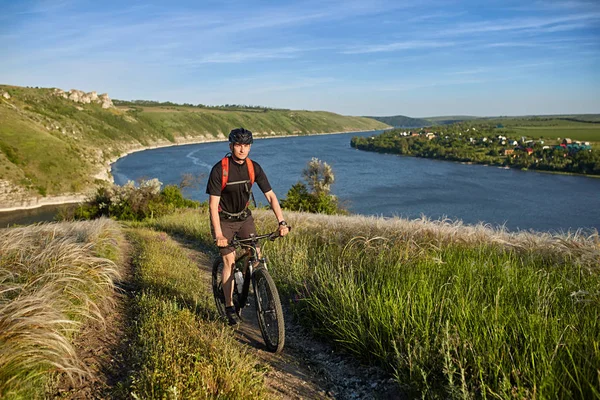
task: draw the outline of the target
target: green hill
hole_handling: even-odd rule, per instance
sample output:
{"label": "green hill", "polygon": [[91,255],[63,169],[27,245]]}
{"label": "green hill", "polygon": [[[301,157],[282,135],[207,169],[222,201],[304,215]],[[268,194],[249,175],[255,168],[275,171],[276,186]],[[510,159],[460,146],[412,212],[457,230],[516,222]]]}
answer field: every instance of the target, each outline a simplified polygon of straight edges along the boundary
{"label": "green hill", "polygon": [[459,122],[472,120],[476,119],[480,119],[480,117],[468,116],[439,116],[419,118],[414,118],[401,115],[395,116],[382,116],[384,117],[368,116],[364,118],[371,118],[397,128],[417,128],[438,125],[447,125]]}
{"label": "green hill", "polygon": [[516,116],[501,116],[481,117],[460,115],[450,116],[438,116],[418,118],[414,118],[401,115],[393,116],[370,116],[364,118],[371,118],[397,128],[415,128],[448,125],[464,122],[476,122],[489,123],[493,122],[511,125],[548,125],[552,124],[565,126],[579,123],[590,124],[590,129],[596,129],[592,126],[600,123],[600,114],[561,114],[559,115],[538,115]]}
{"label": "green hill", "polygon": [[391,126],[399,128],[400,127],[413,128],[417,128],[432,125],[432,121],[425,119],[417,118],[413,118],[401,115],[395,116],[388,116],[380,117],[372,116],[364,117],[377,120]]}
{"label": "green hill", "polygon": [[45,88],[30,88],[0,85],[0,208],[22,203],[24,198],[88,192],[106,172],[109,163],[126,152],[147,147],[217,140],[225,140],[227,134],[233,127],[242,126],[253,131],[259,137],[282,135],[306,135],[310,134],[383,129],[389,126],[372,119],[344,116],[328,112],[317,112],[260,108],[253,107],[217,108],[155,104],[141,105],[137,102],[116,102],[117,106],[103,107],[100,100],[84,104],[66,98],[69,94],[57,89]]}

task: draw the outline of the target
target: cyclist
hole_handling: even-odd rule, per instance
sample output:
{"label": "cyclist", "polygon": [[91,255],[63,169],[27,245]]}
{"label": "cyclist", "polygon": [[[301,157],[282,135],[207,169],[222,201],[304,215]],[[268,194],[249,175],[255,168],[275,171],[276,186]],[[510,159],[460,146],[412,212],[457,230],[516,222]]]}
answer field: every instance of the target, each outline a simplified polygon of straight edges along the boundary
{"label": "cyclist", "polygon": [[208,181],[206,192],[209,196],[209,206],[211,225],[211,232],[223,259],[223,268],[222,279],[224,291],[227,318],[230,325],[236,325],[238,321],[232,299],[233,291],[233,276],[232,272],[235,261],[235,248],[229,245],[235,234],[242,239],[247,238],[257,233],[251,212],[248,208],[252,184],[256,182],[268,201],[277,219],[279,226],[279,234],[283,236],[287,235],[289,230],[277,198],[270,185],[266,175],[260,165],[248,158],[253,140],[252,132],[243,128],[232,129],[229,135],[229,147],[232,154],[225,157],[212,168]]}

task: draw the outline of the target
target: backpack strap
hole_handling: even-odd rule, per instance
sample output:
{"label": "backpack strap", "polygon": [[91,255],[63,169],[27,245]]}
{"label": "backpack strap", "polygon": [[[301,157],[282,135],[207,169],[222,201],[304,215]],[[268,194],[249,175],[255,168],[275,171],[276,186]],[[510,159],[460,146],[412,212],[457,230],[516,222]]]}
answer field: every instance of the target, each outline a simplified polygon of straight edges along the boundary
{"label": "backpack strap", "polygon": [[251,186],[254,184],[255,180],[255,174],[254,167],[253,163],[250,158],[246,158],[246,162],[248,170],[250,180],[250,184]]}
{"label": "backpack strap", "polygon": [[227,185],[229,173],[229,158],[230,157],[226,156],[221,160],[222,172],[222,179],[221,190],[223,191]]}
{"label": "backpack strap", "polygon": [[[222,172],[221,190],[224,190],[227,184],[229,175],[229,157],[227,156],[221,160]],[[254,185],[255,179],[255,172],[253,163],[250,158],[246,158],[246,163],[248,170],[250,182],[250,186]]]}

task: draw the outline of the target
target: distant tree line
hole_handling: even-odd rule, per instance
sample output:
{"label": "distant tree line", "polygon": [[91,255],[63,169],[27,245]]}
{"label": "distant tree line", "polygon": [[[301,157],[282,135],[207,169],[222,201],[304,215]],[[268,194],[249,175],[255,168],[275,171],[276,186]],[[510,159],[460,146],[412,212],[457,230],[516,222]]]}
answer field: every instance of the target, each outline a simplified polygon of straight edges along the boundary
{"label": "distant tree line", "polygon": [[515,168],[565,172],[594,175],[600,175],[600,152],[583,146],[544,146],[542,141],[525,140],[525,138],[516,139],[496,134],[493,138],[488,135],[495,131],[490,127],[483,129],[458,132],[454,126],[449,132],[435,132],[435,128],[413,132],[404,132],[400,129],[388,131],[376,136],[366,137],[352,137],[351,142],[352,147],[363,150],[446,160],[503,166]]}
{"label": "distant tree line", "polygon": [[289,111],[289,109],[277,108],[261,106],[234,104],[214,105],[214,106],[202,104],[197,104],[185,103],[181,104],[168,101],[164,102],[149,100],[133,100],[129,101],[116,99],[112,100],[114,105],[123,106],[133,106],[156,107],[192,107],[206,109],[217,109],[233,111],[246,111],[248,110],[257,112],[278,111]]}

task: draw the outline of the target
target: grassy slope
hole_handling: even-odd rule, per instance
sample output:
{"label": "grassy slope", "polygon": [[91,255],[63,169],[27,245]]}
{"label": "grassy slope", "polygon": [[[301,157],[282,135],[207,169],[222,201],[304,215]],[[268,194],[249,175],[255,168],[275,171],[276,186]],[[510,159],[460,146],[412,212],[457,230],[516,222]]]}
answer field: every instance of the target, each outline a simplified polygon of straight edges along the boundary
{"label": "grassy slope", "polygon": [[[265,244],[264,249],[281,292],[293,296],[296,314],[318,333],[365,360],[387,366],[400,383],[420,397],[435,398],[463,397],[470,398],[600,398],[600,308],[599,253],[597,233],[562,235],[502,232],[481,226],[470,227],[454,223],[287,213],[286,218],[294,228],[290,237]],[[229,396],[234,392],[244,399],[264,392],[262,369],[222,325],[214,322],[209,286],[182,248],[162,231],[182,234],[207,246],[212,246],[206,212],[195,210],[145,222],[154,230],[130,229],[128,237],[134,249],[135,292],[130,351],[126,368],[128,380],[116,388],[119,396],[162,397],[177,393],[185,397]],[[81,257],[79,241],[93,255],[117,257],[113,241],[102,232],[110,221],[91,222],[0,230],[3,256],[0,263],[0,341],[4,356],[0,361],[0,395],[32,395],[41,389],[54,353],[44,352],[44,346],[26,336],[12,335],[10,330],[35,328],[40,340],[65,325],[59,313],[80,318],[78,299],[91,295],[92,301],[111,285],[93,283],[106,274],[99,268],[85,268],[86,264],[113,266],[101,259]],[[277,224],[270,211],[255,211],[259,232],[275,230]],[[85,373],[85,366],[70,352],[60,360],[78,367],[70,371],[75,375]],[[90,285],[75,279],[74,271],[92,279]],[[71,281],[77,291],[60,289]],[[20,313],[33,313],[22,320],[13,318]],[[28,353],[21,346],[33,346]]]}
{"label": "grassy slope", "polygon": [[[408,390],[414,390],[414,398],[600,398],[600,297],[598,236],[536,234],[528,232],[509,233],[480,226],[471,227],[453,223],[287,213],[286,218],[294,228],[289,237],[263,246],[271,262],[271,271],[281,291],[295,298],[295,309],[307,326],[368,362],[376,362],[387,367]],[[195,212],[167,217],[151,222],[155,229],[184,234],[207,245],[211,244],[206,215]],[[277,227],[271,212],[257,211],[255,215],[260,233]]]}
{"label": "grassy slope", "polygon": [[257,136],[317,133],[382,129],[388,127],[377,121],[359,117],[348,117],[326,112],[275,110],[260,113],[255,110],[239,111],[214,110],[180,106],[172,107],[146,107],[103,109],[97,104],[79,104],[53,95],[53,89],[37,89],[0,85],[0,91],[10,93],[11,99],[0,98],[0,179],[27,190],[30,195],[57,194],[88,191],[94,184],[94,175],[104,169],[108,161],[133,148],[220,139],[235,126],[243,126],[255,132]]}
{"label": "grassy slope", "polygon": [[396,116],[380,117],[376,117],[366,116],[367,118],[371,118],[382,122],[395,127],[421,127],[428,126],[432,124],[431,120],[415,118],[408,117],[406,116],[398,115]]}

